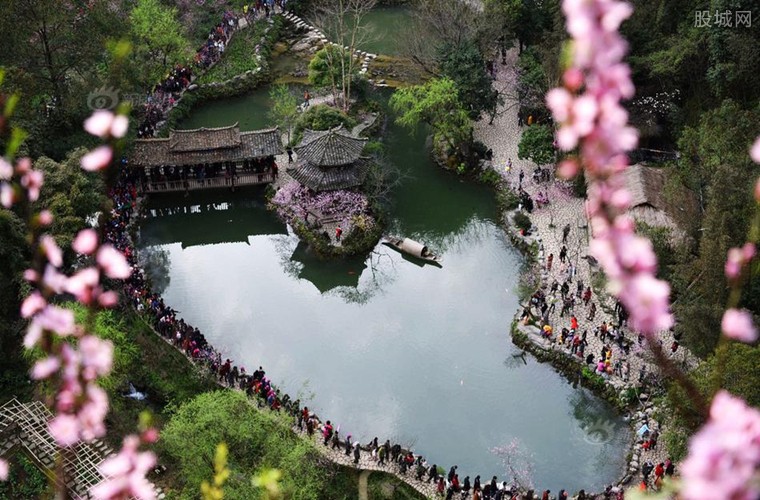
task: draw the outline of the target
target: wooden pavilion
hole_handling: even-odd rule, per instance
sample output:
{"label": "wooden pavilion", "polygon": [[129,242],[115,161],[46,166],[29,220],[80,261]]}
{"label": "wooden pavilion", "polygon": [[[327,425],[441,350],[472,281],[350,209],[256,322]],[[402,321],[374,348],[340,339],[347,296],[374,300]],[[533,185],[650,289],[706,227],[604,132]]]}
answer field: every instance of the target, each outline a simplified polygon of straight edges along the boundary
{"label": "wooden pavilion", "polygon": [[241,132],[237,123],[226,127],[185,130],[171,130],[168,138],[136,140],[128,165],[139,177],[138,186],[143,193],[166,192],[262,184],[273,182],[278,174],[274,156],[282,152],[281,136],[277,128],[254,131]]}
{"label": "wooden pavilion", "polygon": [[298,159],[294,167],[288,169],[288,173],[298,182],[316,192],[351,188],[362,184],[367,174],[370,164],[367,157],[360,156],[368,139],[356,137],[345,131],[342,126],[324,131],[306,130],[300,143],[295,149]]}

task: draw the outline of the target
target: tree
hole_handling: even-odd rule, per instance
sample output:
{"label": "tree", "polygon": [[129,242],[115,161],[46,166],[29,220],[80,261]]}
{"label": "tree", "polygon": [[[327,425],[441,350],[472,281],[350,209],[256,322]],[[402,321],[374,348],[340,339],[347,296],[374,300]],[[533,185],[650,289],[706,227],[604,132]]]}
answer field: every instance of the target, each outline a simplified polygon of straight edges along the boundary
{"label": "tree", "polygon": [[435,132],[435,140],[446,144],[450,152],[454,152],[459,161],[463,161],[469,164],[473,162],[472,150],[473,138],[473,128],[468,114],[459,99],[456,84],[449,78],[431,79],[424,84],[399,89],[393,95],[390,101],[390,106],[398,115],[396,120],[401,126],[412,128],[423,122],[431,126]]}
{"label": "tree", "polygon": [[134,53],[135,57],[143,59],[146,65],[144,79],[146,83],[157,81],[166,70],[168,64],[174,64],[187,58],[190,54],[188,41],[185,36],[183,28],[177,20],[177,9],[165,7],[157,0],[138,0],[137,4],[130,13],[131,33],[135,48]]}
{"label": "tree", "polygon": [[552,163],[555,158],[555,153],[553,131],[549,125],[534,125],[526,128],[522,134],[518,147],[518,158],[523,159],[529,159],[538,165],[542,165]]}
{"label": "tree", "polygon": [[[320,87],[329,87],[333,96],[333,102],[337,104],[344,87],[344,69],[350,65],[351,54],[341,46],[329,44],[324,47],[315,53],[309,64],[309,69],[308,76],[310,84]],[[354,74],[358,71],[355,69]]]}
{"label": "tree", "polygon": [[376,0],[331,0],[321,4],[313,23],[334,37],[339,48],[323,60],[332,68],[330,72],[337,71],[340,76],[339,82],[342,95],[341,106],[343,110],[347,112],[350,106],[351,91],[353,80],[359,66],[359,61],[354,55],[357,50],[369,38],[370,32],[364,24],[364,17],[375,6]]}
{"label": "tree", "polygon": [[493,120],[500,99],[498,93],[493,87],[491,77],[487,74],[485,61],[477,47],[472,41],[467,41],[459,45],[448,43],[443,45],[439,53],[439,67],[442,74],[454,81],[457,86],[461,102],[468,111],[470,118],[474,120],[478,120],[482,112],[487,112]]}
{"label": "tree", "polygon": [[291,132],[298,116],[298,102],[296,97],[291,93],[286,85],[274,85],[270,91],[270,98],[273,102],[269,112],[269,117],[273,122],[287,130],[288,136],[288,145],[291,141]]}
{"label": "tree", "polygon": [[67,96],[72,74],[76,74],[78,81],[85,72],[92,70],[92,66],[104,53],[106,36],[119,36],[119,23],[113,23],[113,15],[109,12],[110,2],[103,0],[88,2],[79,0],[63,3],[57,0],[4,0],[2,4],[3,10],[0,16],[0,29],[3,33],[5,44],[13,50],[4,50],[0,56],[0,66],[14,66],[33,76],[29,81],[34,85],[43,84],[37,93],[51,98],[59,110]]}

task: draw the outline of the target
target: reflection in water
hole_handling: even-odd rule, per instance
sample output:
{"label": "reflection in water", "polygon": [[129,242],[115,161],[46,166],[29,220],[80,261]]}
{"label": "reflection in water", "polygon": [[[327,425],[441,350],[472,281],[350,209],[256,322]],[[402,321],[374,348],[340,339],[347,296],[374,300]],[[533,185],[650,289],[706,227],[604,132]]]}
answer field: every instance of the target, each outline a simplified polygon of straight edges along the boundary
{"label": "reflection in water", "polygon": [[147,247],[141,250],[138,255],[138,261],[139,265],[151,278],[151,288],[155,293],[163,294],[168,287],[171,279],[170,272],[170,258],[169,253],[163,246]]}
{"label": "reflection in water", "polygon": [[[443,253],[443,268],[414,265],[384,245],[378,245],[366,258],[324,263],[314,258],[273,214],[266,211],[260,191],[229,193],[193,193],[189,198],[166,196],[150,201],[156,215],[143,223],[142,245],[164,249],[172,278],[163,296],[191,324],[201,329],[212,344],[247,368],[264,364],[268,375],[292,396],[302,390],[307,380],[316,393],[310,406],[364,443],[376,436],[408,444],[440,464],[458,464],[462,475],[503,473],[502,463],[491,450],[518,437],[524,449],[535,457],[535,484],[553,490],[600,489],[623,471],[626,433],[615,427],[615,439],[602,444],[588,431],[589,413],[619,423],[607,406],[569,385],[546,364],[537,363],[533,357],[513,358],[518,352],[508,339],[509,324],[519,305],[515,290],[522,261],[499,228],[495,199],[489,190],[433,166],[426,151],[424,130],[411,134],[388,122],[386,128],[388,158],[401,170],[405,181],[394,193],[389,233],[414,238]],[[193,118],[206,126],[218,126],[246,114],[266,114],[252,101],[239,100],[234,110],[206,108]]]}

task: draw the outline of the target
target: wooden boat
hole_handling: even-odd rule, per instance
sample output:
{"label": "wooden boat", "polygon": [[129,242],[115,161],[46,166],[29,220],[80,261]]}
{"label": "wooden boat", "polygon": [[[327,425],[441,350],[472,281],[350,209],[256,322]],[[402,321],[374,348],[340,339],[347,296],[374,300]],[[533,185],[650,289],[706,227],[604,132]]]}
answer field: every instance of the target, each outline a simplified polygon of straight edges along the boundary
{"label": "wooden boat", "polygon": [[388,236],[383,243],[392,247],[404,254],[437,266],[441,267],[441,257],[430,251],[427,246],[408,238],[403,238]]}

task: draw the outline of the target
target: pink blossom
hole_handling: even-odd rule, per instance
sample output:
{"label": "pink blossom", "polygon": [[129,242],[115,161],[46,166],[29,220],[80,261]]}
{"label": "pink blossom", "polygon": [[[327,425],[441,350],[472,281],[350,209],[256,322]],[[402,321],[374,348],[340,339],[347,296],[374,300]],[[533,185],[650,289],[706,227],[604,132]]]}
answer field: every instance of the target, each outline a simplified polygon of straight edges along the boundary
{"label": "pink blossom", "polygon": [[82,229],[76,236],[72,243],[72,247],[78,254],[89,255],[93,253],[97,247],[98,241],[96,230],[91,229]]}
{"label": "pink blossom", "polygon": [[[58,269],[52,265],[48,264],[45,268],[42,279],[44,285],[52,290],[56,293],[62,293],[67,285],[68,277],[58,271]],[[28,281],[34,281],[33,279]]]}
{"label": "pink blossom", "polygon": [[[616,0],[563,0],[562,6],[568,31],[572,37],[570,66],[563,75],[564,88],[552,89],[547,95],[546,102],[559,126],[556,135],[558,148],[568,151],[578,148],[582,165],[589,183],[587,207],[593,234],[590,250],[599,261],[609,279],[609,288],[621,301],[629,313],[631,327],[649,335],[669,327],[673,321],[669,308],[669,286],[655,279],[656,257],[649,242],[635,235],[634,223],[626,214],[632,198],[624,187],[622,174],[627,167],[627,151],[634,149],[638,141],[638,132],[628,125],[628,115],[620,101],[635,94],[629,68],[622,60],[628,46],[617,31],[620,24],[633,13],[630,4]],[[561,164],[560,173],[574,173],[573,163]]]}
{"label": "pink blossom", "polygon": [[99,376],[107,375],[110,371],[112,366],[113,348],[113,344],[109,341],[102,340],[95,336],[91,335],[86,335],[79,340],[79,349],[82,356],[83,364],[83,375],[86,380],[93,380]]}
{"label": "pink blossom", "polygon": [[11,208],[16,198],[15,192],[12,186],[6,182],[2,182],[0,185],[0,203],[3,207],[7,208]]}
{"label": "pink blossom", "polygon": [[71,446],[79,441],[80,424],[76,417],[66,414],[60,414],[49,421],[48,426],[50,432],[56,440],[59,445],[65,447]]}
{"label": "pink blossom", "polygon": [[750,150],[750,156],[752,160],[756,163],[760,163],[760,137],[758,137],[753,144]]}
{"label": "pink blossom", "polygon": [[28,296],[26,298],[22,303],[20,311],[23,318],[28,318],[36,314],[44,308],[47,304],[47,302],[38,291],[34,291]]}
{"label": "pink blossom", "polygon": [[4,158],[0,157],[0,180],[10,180],[13,175],[13,168],[11,164],[7,162]]}
{"label": "pink blossom", "polygon": [[31,377],[36,380],[46,379],[47,378],[58,370],[60,366],[60,360],[56,357],[50,356],[36,362],[32,368]]}
{"label": "pink blossom", "polygon": [[151,500],[156,497],[154,488],[144,476],[155,466],[156,458],[152,452],[138,452],[139,440],[136,436],[129,436],[124,439],[122,449],[118,454],[107,459],[99,467],[101,472],[107,479],[94,486],[90,491],[94,498],[101,500],[107,500],[134,497],[143,500]]}
{"label": "pink blossom", "polygon": [[116,138],[121,138],[125,136],[128,129],[129,122],[127,117],[122,115],[117,115],[114,119],[110,131],[111,135]]}
{"label": "pink blossom", "polygon": [[723,332],[727,337],[747,343],[751,343],[757,340],[758,336],[757,330],[753,324],[751,314],[745,310],[731,309],[727,309],[724,313],[721,326]]}
{"label": "pink blossom", "polygon": [[27,191],[28,199],[32,202],[38,201],[40,189],[42,185],[44,176],[42,172],[37,170],[30,170],[21,177],[21,184]]}
{"label": "pink blossom", "polygon": [[54,218],[52,214],[49,210],[43,210],[39,213],[38,217],[39,223],[44,226],[48,226],[53,223]]}
{"label": "pink blossom", "polygon": [[739,277],[744,266],[755,256],[756,248],[753,243],[748,242],[741,248],[731,248],[728,253],[724,271],[728,279],[734,280]]}
{"label": "pink blossom", "polygon": [[65,291],[75,296],[80,303],[88,304],[92,301],[93,293],[99,282],[100,274],[97,268],[93,267],[88,267],[78,271],[72,276],[68,278],[64,286]]}
{"label": "pink blossom", "polygon": [[101,307],[108,308],[113,307],[118,303],[119,297],[117,293],[113,291],[105,291],[98,296],[98,302]]}
{"label": "pink blossom", "polygon": [[711,405],[709,422],[691,438],[689,445],[689,453],[681,468],[683,486],[680,496],[685,500],[753,500],[760,496],[760,484],[757,480],[757,471],[760,466],[760,412],[722,389],[715,396]]}
{"label": "pink blossom", "polygon": [[83,156],[80,162],[82,169],[92,172],[102,170],[108,167],[113,157],[113,150],[108,146],[104,145],[98,147],[90,152]]}
{"label": "pink blossom", "polygon": [[84,123],[84,129],[91,134],[105,139],[109,137],[122,138],[126,133],[128,129],[128,120],[126,116],[120,115],[114,115],[111,111],[105,110],[96,110]]}
{"label": "pink blossom", "polygon": [[757,202],[760,202],[760,177],[756,182],[754,192],[754,197]]}
{"label": "pink blossom", "polygon": [[86,399],[79,410],[77,415],[80,425],[81,438],[86,441],[90,441],[97,438],[104,436],[106,432],[104,421],[108,411],[108,398],[104,390],[94,384],[88,384],[85,391]]}
{"label": "pink blossom", "polygon": [[9,467],[8,462],[2,459],[0,459],[0,481],[5,481],[8,479],[9,473]]}
{"label": "pink blossom", "polygon": [[116,279],[127,279],[131,274],[132,270],[123,254],[111,245],[107,244],[100,247],[96,259],[98,263],[108,277]]}
{"label": "pink blossom", "polygon": [[94,112],[90,117],[85,120],[84,125],[84,129],[91,134],[103,138],[107,138],[110,133],[111,127],[114,120],[114,115],[111,111],[100,109]]}
{"label": "pink blossom", "polygon": [[58,267],[62,265],[63,261],[62,256],[63,258],[62,250],[58,246],[52,236],[48,235],[43,235],[40,239],[40,246],[49,261],[53,266]]}

